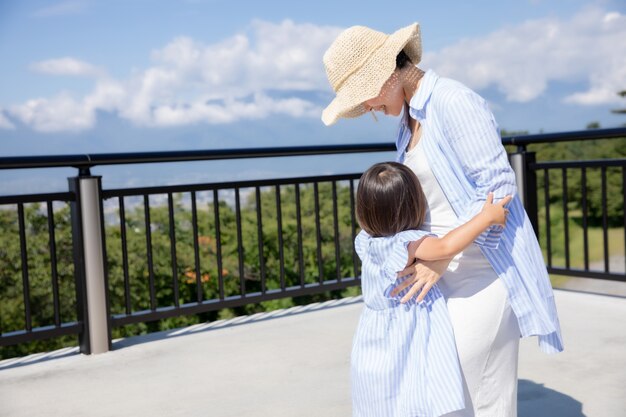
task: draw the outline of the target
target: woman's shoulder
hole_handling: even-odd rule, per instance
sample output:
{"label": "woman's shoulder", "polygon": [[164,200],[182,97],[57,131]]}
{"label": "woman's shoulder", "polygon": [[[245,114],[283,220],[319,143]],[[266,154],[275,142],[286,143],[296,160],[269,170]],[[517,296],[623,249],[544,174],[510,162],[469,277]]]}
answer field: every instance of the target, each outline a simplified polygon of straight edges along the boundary
{"label": "woman's shoulder", "polygon": [[443,77],[439,77],[435,86],[435,90],[438,92],[444,92],[462,94],[462,93],[473,92],[470,88],[463,83],[457,80],[449,78]]}
{"label": "woman's shoulder", "polygon": [[459,81],[447,78],[441,77],[438,81],[432,96],[433,101],[440,104],[447,104],[469,99],[472,100],[484,101],[484,99],[476,92]]}

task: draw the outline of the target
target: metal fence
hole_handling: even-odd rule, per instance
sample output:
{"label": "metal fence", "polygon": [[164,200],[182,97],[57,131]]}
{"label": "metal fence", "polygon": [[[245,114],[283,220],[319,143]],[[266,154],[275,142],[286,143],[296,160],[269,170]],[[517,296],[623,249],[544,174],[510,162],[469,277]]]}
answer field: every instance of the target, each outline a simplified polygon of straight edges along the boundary
{"label": "metal fence", "polygon": [[[79,169],[79,175],[69,179],[69,193],[0,196],[5,233],[12,233],[19,242],[19,257],[11,258],[5,247],[0,253],[14,269],[3,274],[21,273],[21,290],[4,288],[1,297],[21,298],[12,308],[23,311],[23,326],[5,326],[0,313],[0,347],[66,335],[77,335],[82,353],[97,353],[111,349],[111,328],[272,300],[339,290],[360,284],[358,260],[352,245],[357,229],[354,207],[354,192],[360,173],[325,176],[103,190],[100,177],[90,175],[90,167],[101,165],[340,154],[394,151],[393,143],[231,150],[0,158],[0,169],[22,169],[71,166]],[[502,138],[504,144],[519,147],[510,157],[517,176],[519,191],[531,220],[543,243],[549,273],[625,281],[624,273],[609,269],[609,219],[606,202],[618,199],[625,205],[624,186],[626,179],[626,159],[583,161],[537,162],[527,147],[538,143],[626,137],[626,128]],[[603,266],[599,271],[590,265],[589,245],[588,176],[596,170],[600,172]],[[573,254],[569,246],[570,203],[573,197],[566,182],[573,171],[580,172],[582,214],[583,254]],[[555,196],[561,199],[565,253],[563,265],[553,260]],[[52,289],[51,305],[44,317],[33,318],[33,302],[39,285]],[[72,276],[73,285],[65,285],[62,290],[75,293],[75,305],[65,306],[59,303],[59,267]],[[55,218],[54,204],[64,207],[71,234],[60,244]],[[44,256],[48,273],[34,284],[30,278],[31,266]],[[617,170],[621,179],[620,192],[611,194],[607,191],[607,171],[612,182]],[[47,230],[47,242],[35,241],[33,229]],[[560,190],[551,185],[552,172],[559,172],[562,178]],[[572,264],[571,257],[582,257],[583,267]],[[104,206],[116,216],[105,220]],[[24,205],[32,205],[29,214],[25,216]],[[145,261],[138,275],[136,263]]]}
{"label": "metal fence", "polygon": [[[59,293],[59,275],[57,267],[57,259],[58,251],[55,233],[55,212],[52,207],[54,203],[70,204],[76,199],[72,192],[44,194],[17,196],[0,196],[0,207],[6,210],[12,208],[16,216],[16,230],[3,229],[2,233],[11,233],[15,241],[19,242],[19,256],[10,263],[15,267],[12,271],[3,270],[1,275],[12,274],[21,275],[21,298],[23,321],[23,330],[7,332],[0,321],[0,346],[23,343],[31,341],[75,334],[79,334],[84,326],[75,319],[75,309],[71,310],[70,317],[66,314],[62,314]],[[26,216],[25,211],[25,204],[40,203],[45,205],[47,221],[49,268],[49,280],[44,283],[52,290],[52,311],[49,318],[52,323],[44,324],[32,316],[38,313],[31,308],[32,301],[31,290],[32,285],[29,265]],[[0,248],[0,253],[3,258],[7,258],[6,248]],[[0,299],[0,304],[5,308],[7,299]]]}
{"label": "metal fence", "polygon": [[[543,181],[545,212],[547,267],[549,273],[555,274],[623,281],[624,277],[623,272],[610,271],[609,252],[609,231],[607,202],[609,197],[607,193],[607,170],[618,167],[622,182],[622,195],[612,195],[612,199],[621,199],[622,207],[626,206],[626,199],[623,191],[626,180],[626,159],[616,159],[614,160],[593,160],[578,162],[571,161],[563,162],[547,162],[534,164],[532,168],[539,171],[543,171]],[[588,188],[587,179],[589,171],[599,171],[601,182],[601,199],[602,237],[601,242],[603,255],[601,268],[594,270],[590,269],[589,253],[590,245],[588,233],[589,227],[588,198]],[[550,216],[550,195],[549,178],[554,171],[561,179],[562,188],[561,193],[561,208],[563,215],[564,251],[565,255],[564,264],[560,266],[554,265],[552,257],[552,238]],[[582,179],[581,193],[583,246],[582,253],[571,253],[570,244],[570,227],[568,203],[571,201],[568,194],[568,175],[571,175],[572,171],[579,171]],[[571,266],[572,257],[580,257],[582,254],[583,268],[576,268]],[[626,216],[622,213],[623,224],[626,224]],[[623,241],[626,242],[626,234]]]}
{"label": "metal fence", "polygon": [[[157,320],[180,315],[193,314],[287,297],[293,297],[343,289],[349,286],[359,285],[358,266],[352,244],[356,231],[356,220],[354,216],[354,184],[360,174],[339,175],[175,186],[109,190],[102,192],[103,200],[117,199],[123,260],[124,296],[125,312],[112,316],[113,327],[134,323]],[[145,242],[150,300],[149,309],[135,312],[131,305],[125,210],[124,198],[141,197],[145,224]],[[150,196],[166,195],[167,215],[167,238],[170,250],[171,286],[170,306],[160,306],[156,296]],[[182,300],[179,291],[179,272],[177,242],[174,195],[188,194],[190,203],[192,239],[185,239],[193,253],[193,270],[188,272],[196,287],[192,300]],[[201,261],[212,255],[207,253],[201,255],[197,196],[200,192],[208,196],[203,204],[210,209],[211,221],[207,231],[215,243],[213,258],[215,274],[213,297],[207,299],[202,280]],[[300,196],[305,192],[312,192],[314,205],[312,212],[315,226],[308,238],[314,241],[315,256],[314,277],[305,277],[305,262],[303,250],[304,236]],[[350,237],[340,244],[337,196],[337,188],[340,183],[348,183],[345,187],[349,192]],[[249,199],[254,200],[255,245],[243,241],[241,191],[246,189]],[[236,259],[236,286],[226,287],[223,246],[225,232],[230,232],[236,252],[229,254]],[[319,187],[326,184],[331,190],[331,230],[324,234],[321,229],[320,196]],[[271,271],[276,277],[274,289],[268,284],[267,249],[268,227],[275,231],[278,264]],[[295,209],[290,219],[295,223],[295,235],[287,243],[283,224],[286,218],[283,209],[286,190],[293,194]],[[344,256],[349,252],[352,268],[349,275],[342,274],[340,257],[343,248]],[[273,219],[264,219],[262,200],[273,199]],[[296,259],[291,259],[289,271],[286,271],[285,245],[293,245]],[[230,229],[224,230],[224,221],[221,217],[225,209],[235,216]],[[324,237],[331,241],[332,253],[322,254]],[[334,271],[325,271],[323,256],[334,261]],[[253,264],[257,267],[251,272],[246,270],[246,264]],[[228,199],[233,207],[229,207]]]}
{"label": "metal fence", "polygon": [[[535,153],[527,149],[533,145],[549,143],[555,146],[562,142],[570,141],[585,141],[601,139],[614,139],[626,137],[626,129],[621,128],[535,135],[502,138],[504,145],[517,145],[517,152],[511,156],[511,161],[518,177],[519,187],[527,213],[543,246],[548,273],[576,277],[596,278],[618,281],[625,281],[626,260],[622,253],[622,264],[611,270],[610,263],[609,211],[607,206],[609,201],[621,207],[619,227],[612,229],[620,229],[622,243],[626,248],[626,213],[623,209],[626,205],[626,159],[622,158],[594,160],[588,159],[572,161],[536,161]],[[598,217],[600,217],[602,262],[594,267],[590,263],[590,241],[589,237],[590,219],[589,207],[590,201],[590,179],[595,179],[594,183],[599,189],[592,190],[599,194]],[[582,248],[571,248],[571,229],[575,224],[571,219],[571,204],[577,205],[580,223],[576,231],[582,235]],[[568,184],[568,180],[576,179],[579,189],[572,189]],[[559,262],[555,262],[553,254],[558,251],[564,252]],[[607,187],[609,173],[613,183],[611,196]],[[561,246],[557,248],[554,242],[556,236],[562,238]],[[555,230],[555,218],[559,220],[556,225],[559,230]]]}

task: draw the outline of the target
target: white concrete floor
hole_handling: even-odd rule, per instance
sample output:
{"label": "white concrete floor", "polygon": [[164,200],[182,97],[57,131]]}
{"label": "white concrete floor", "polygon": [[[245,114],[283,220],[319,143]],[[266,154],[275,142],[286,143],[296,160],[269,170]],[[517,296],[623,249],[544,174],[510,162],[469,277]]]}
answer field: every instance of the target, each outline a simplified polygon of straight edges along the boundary
{"label": "white concrete floor", "polygon": [[[0,417],[47,416],[216,416],[223,417],[238,416],[349,416],[351,412],[349,389],[349,359],[351,340],[362,304],[358,299],[345,299],[338,302],[282,311],[162,333],[115,341],[113,351],[102,355],[82,356],[71,349],[22,359],[0,362]],[[555,290],[567,351],[555,356],[548,356],[539,351],[535,338],[523,339],[520,350],[519,417],[624,417],[626,408],[626,328],[623,324],[626,313],[626,298]]]}

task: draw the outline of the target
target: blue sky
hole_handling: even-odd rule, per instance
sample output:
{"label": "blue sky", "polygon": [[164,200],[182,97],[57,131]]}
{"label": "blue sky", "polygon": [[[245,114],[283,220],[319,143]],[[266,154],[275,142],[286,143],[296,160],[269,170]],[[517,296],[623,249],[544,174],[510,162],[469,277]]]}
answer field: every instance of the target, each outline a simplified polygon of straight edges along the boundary
{"label": "blue sky", "polygon": [[[399,1],[383,8],[381,2],[348,1],[332,2],[181,0],[98,0],[25,1],[7,0],[0,2],[0,152],[5,156],[305,145],[332,143],[377,142],[392,140],[397,120],[388,119],[375,123],[371,118],[343,121],[328,129],[319,120],[321,110],[331,98],[320,57],[341,29],[360,23],[388,33],[416,21],[421,23],[424,53],[422,67],[465,83],[487,99],[501,127],[508,130],[561,131],[584,129],[588,122],[597,121],[604,127],[622,126],[626,119],[609,111],[626,105],[615,93],[626,88],[626,2],[613,0],[557,0]],[[238,167],[235,176],[299,175],[319,172],[320,165],[287,160],[278,164],[269,160]],[[162,167],[101,169],[109,186],[150,183]],[[42,172],[22,173],[0,171],[0,192],[39,191]],[[206,166],[192,172],[188,168],[170,166],[171,177],[156,184],[234,175],[226,167]],[[321,164],[324,172],[363,169],[373,158],[356,158],[347,166],[338,162]],[[65,188],[65,171],[53,176],[55,187]]]}

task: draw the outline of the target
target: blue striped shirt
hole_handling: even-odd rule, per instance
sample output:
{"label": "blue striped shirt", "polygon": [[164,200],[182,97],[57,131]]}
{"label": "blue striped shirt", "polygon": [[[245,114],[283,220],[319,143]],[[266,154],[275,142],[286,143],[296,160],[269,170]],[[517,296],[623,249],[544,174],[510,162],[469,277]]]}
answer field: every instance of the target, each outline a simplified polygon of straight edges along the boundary
{"label": "blue striped shirt", "polygon": [[[475,241],[507,288],[510,302],[518,321],[522,337],[538,335],[540,348],[547,353],[555,353],[564,350],[553,293],[540,248],[532,227],[517,193],[515,177],[502,144],[497,124],[484,99],[459,82],[437,76],[431,69],[424,76],[419,87],[409,105],[409,115],[421,123],[421,140],[433,173],[456,214],[460,224],[468,220],[480,211],[489,192],[493,192],[495,201],[507,195],[515,196],[508,207],[510,211],[506,228],[492,227],[485,232]],[[401,122],[397,136],[397,161],[402,162],[411,136],[406,113]]]}
{"label": "blue striped shirt", "polygon": [[437,285],[433,286],[423,301],[419,304],[412,300],[405,304],[399,303],[401,298],[409,289],[405,289],[394,298],[389,294],[405,277],[396,278],[397,273],[406,267],[408,259],[408,244],[412,241],[418,241],[428,234],[424,231],[410,230],[388,237],[373,238],[362,230],[355,239],[355,249],[362,262],[362,271],[361,275],[364,306],[353,341],[351,360],[351,379],[353,415],[361,417],[434,417],[465,408],[461,372],[451,323],[444,298]]}

